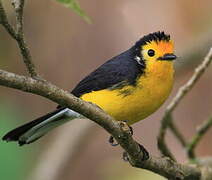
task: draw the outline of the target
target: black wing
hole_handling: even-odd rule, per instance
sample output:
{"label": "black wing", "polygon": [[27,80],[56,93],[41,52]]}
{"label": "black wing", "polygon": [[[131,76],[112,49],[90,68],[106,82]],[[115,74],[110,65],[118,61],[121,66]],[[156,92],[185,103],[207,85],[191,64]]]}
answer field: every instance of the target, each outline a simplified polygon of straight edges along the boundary
{"label": "black wing", "polygon": [[134,54],[133,49],[130,49],[113,58],[102,65],[97,69],[90,74],[81,81],[79,83],[72,91],[71,93],[76,96],[79,97],[84,94],[89,92],[94,91],[105,89],[108,89],[122,82],[126,82],[128,84],[135,84],[136,80],[137,77],[143,72],[141,67],[140,66],[134,59]]}

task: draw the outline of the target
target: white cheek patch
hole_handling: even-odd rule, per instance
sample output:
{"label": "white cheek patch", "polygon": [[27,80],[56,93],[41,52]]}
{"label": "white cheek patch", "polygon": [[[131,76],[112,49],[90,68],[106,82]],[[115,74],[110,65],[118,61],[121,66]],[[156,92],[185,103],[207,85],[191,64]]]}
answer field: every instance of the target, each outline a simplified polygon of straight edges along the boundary
{"label": "white cheek patch", "polygon": [[139,56],[135,56],[135,58],[134,58],[137,62],[139,64],[142,66],[146,66],[145,65],[143,61]]}
{"label": "white cheek patch", "polygon": [[141,59],[139,56],[135,56],[134,60],[135,59],[140,65],[141,63],[141,61],[140,63]]}

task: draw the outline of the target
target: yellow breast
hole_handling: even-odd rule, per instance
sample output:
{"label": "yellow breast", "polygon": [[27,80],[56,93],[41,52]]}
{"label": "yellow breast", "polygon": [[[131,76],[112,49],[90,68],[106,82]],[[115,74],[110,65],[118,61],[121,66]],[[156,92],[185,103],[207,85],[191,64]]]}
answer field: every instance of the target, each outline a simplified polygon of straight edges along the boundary
{"label": "yellow breast", "polygon": [[82,99],[96,104],[113,117],[117,120],[127,120],[130,125],[138,121],[143,119],[148,116],[154,112],[162,105],[169,95],[171,91],[173,84],[173,74],[174,72],[173,67],[173,63],[169,61],[160,61],[157,63],[148,64],[148,67],[143,75],[138,78],[135,86],[128,85],[120,89],[110,90],[108,89],[90,92],[81,96]]}

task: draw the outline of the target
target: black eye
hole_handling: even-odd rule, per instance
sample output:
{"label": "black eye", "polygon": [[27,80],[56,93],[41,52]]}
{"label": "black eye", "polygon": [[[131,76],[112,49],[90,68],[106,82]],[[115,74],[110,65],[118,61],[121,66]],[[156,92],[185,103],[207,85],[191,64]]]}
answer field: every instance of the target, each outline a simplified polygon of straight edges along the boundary
{"label": "black eye", "polygon": [[155,51],[151,49],[148,50],[148,54],[151,58],[152,57],[155,55]]}

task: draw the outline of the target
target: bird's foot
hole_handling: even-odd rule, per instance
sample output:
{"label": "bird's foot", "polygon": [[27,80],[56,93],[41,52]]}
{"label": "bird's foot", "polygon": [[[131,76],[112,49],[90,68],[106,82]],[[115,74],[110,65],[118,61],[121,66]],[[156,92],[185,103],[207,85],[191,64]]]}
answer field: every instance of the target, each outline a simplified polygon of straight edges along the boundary
{"label": "bird's foot", "polygon": [[129,131],[129,133],[132,137],[133,133],[133,129],[129,124],[128,126],[128,121],[126,120],[122,120],[124,121],[120,121],[120,124],[121,128],[125,131]]}
{"label": "bird's foot", "polygon": [[[141,151],[143,155],[143,158],[140,160],[144,161],[149,159],[149,155],[148,151],[144,148],[145,147],[140,144],[138,144],[140,149],[140,153]],[[125,151],[124,150],[123,155],[122,157],[124,161],[129,162],[129,157],[127,152]]]}
{"label": "bird's foot", "polygon": [[[120,124],[121,128],[125,131],[129,131],[129,133],[132,137],[133,133],[133,128],[126,123],[129,121],[125,120],[124,121],[120,121]],[[116,146],[120,144],[117,143],[116,144],[113,136],[110,136],[108,142],[109,140],[109,142],[112,146]]]}

